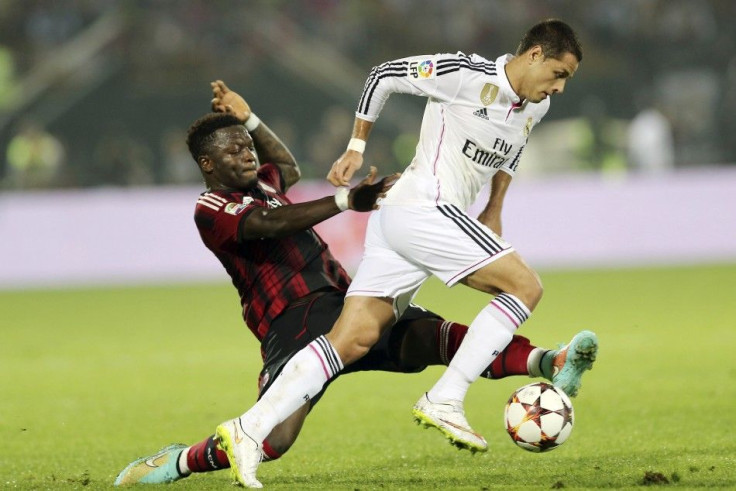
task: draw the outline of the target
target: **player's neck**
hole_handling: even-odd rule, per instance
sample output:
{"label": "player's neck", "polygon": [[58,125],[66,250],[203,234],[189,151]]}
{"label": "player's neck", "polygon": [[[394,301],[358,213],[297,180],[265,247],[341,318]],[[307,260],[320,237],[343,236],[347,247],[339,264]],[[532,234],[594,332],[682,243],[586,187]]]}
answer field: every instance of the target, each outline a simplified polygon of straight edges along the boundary
{"label": "player's neck", "polygon": [[503,67],[507,78],[512,89],[520,99],[520,104],[525,99],[521,93],[520,94],[521,82],[524,68],[523,65],[523,58],[519,56],[513,58]]}
{"label": "player's neck", "polygon": [[218,182],[205,182],[206,187],[208,192],[218,191],[233,192],[239,191],[238,190],[230,187]]}

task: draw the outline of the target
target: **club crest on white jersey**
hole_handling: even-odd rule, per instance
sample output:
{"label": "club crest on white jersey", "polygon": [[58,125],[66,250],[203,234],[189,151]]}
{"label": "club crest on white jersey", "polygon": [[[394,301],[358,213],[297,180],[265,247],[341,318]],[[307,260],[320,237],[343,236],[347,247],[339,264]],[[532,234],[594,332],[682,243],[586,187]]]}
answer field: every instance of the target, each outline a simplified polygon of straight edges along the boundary
{"label": "club crest on white jersey", "polygon": [[524,137],[528,137],[530,133],[533,126],[533,118],[529,117],[524,128]]}
{"label": "club crest on white jersey", "polygon": [[491,105],[496,99],[498,95],[499,91],[499,86],[490,83],[486,83],[481,91],[480,96],[481,103],[485,106]]}

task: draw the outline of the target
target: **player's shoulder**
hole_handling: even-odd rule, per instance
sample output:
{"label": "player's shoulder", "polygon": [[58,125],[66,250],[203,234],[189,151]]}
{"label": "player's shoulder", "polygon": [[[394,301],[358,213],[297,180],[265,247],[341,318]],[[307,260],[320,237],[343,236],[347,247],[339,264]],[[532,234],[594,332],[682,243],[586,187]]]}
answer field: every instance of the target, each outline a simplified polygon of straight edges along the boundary
{"label": "player's shoulder", "polygon": [[495,60],[490,60],[476,53],[466,54],[461,51],[454,53],[448,53],[435,55],[437,59],[438,70],[448,72],[453,68],[457,70],[461,70],[465,73],[471,75],[476,75],[482,77],[492,77],[497,75]]}
{"label": "player's shoulder", "polygon": [[195,213],[217,212],[228,203],[232,201],[230,193],[222,191],[212,191],[208,190],[199,195],[196,202]]}
{"label": "player's shoulder", "polygon": [[448,64],[465,65],[466,67],[470,64],[486,64],[495,65],[495,61],[489,60],[477,54],[467,54],[461,51],[455,52],[442,52],[430,54],[423,54],[410,56],[401,60],[410,65],[418,63],[424,63],[433,65],[438,64]]}
{"label": "player's shoulder", "polygon": [[472,53],[468,55],[464,55],[471,61],[475,63],[482,63],[496,65],[496,59],[489,59],[479,54],[475,53]]}
{"label": "player's shoulder", "polygon": [[195,218],[199,216],[212,216],[217,214],[222,211],[235,216],[256,201],[253,197],[241,192],[219,190],[213,191],[208,190],[200,194],[197,199],[195,209]]}
{"label": "player's shoulder", "polygon": [[491,60],[486,58],[481,55],[474,53],[467,54],[461,50],[456,52],[449,52],[437,53],[431,56],[441,59],[451,59],[467,61],[475,62],[480,63],[494,63],[496,60]]}

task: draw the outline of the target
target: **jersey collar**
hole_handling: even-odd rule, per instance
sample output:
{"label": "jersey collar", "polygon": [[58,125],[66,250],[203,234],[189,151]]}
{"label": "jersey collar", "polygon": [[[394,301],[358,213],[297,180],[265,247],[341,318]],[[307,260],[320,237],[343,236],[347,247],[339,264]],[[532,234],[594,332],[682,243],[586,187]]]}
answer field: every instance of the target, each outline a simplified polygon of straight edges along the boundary
{"label": "jersey collar", "polygon": [[517,105],[521,102],[521,98],[515,92],[512,87],[505,71],[505,66],[510,60],[514,58],[514,55],[510,54],[506,54],[497,58],[495,63],[498,76],[499,84],[502,94],[509,98],[512,104],[513,105]]}

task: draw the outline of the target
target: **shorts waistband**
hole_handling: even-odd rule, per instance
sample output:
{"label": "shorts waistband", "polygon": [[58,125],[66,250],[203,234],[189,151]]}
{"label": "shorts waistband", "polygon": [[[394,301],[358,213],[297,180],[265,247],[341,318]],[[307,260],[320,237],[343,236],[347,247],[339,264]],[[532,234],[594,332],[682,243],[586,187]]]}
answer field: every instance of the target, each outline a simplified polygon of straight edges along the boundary
{"label": "shorts waistband", "polygon": [[285,310],[298,307],[303,305],[308,304],[320,297],[326,294],[333,293],[338,293],[339,291],[333,288],[328,287],[312,292],[289,303],[289,304]]}

